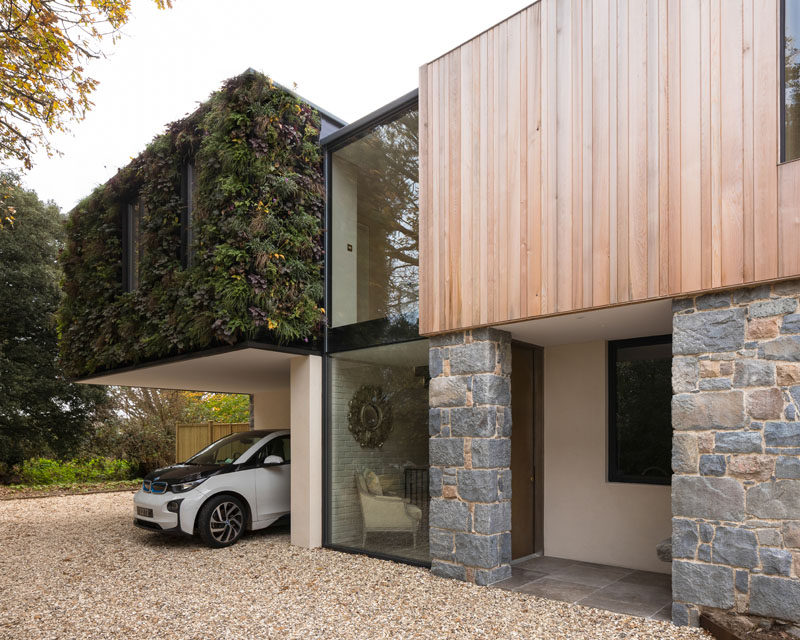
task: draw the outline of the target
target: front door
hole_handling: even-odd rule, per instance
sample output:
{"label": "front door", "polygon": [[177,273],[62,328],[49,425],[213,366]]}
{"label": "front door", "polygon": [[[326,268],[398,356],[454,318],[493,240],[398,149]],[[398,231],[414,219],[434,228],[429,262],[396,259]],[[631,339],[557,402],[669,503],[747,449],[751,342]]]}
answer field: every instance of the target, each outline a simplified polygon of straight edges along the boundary
{"label": "front door", "polygon": [[516,559],[532,555],[541,550],[541,539],[537,534],[541,529],[541,523],[537,521],[537,470],[536,466],[537,442],[537,418],[540,376],[536,374],[541,364],[541,349],[524,344],[512,343],[512,373],[511,377],[512,417],[511,456],[512,486],[512,558]]}

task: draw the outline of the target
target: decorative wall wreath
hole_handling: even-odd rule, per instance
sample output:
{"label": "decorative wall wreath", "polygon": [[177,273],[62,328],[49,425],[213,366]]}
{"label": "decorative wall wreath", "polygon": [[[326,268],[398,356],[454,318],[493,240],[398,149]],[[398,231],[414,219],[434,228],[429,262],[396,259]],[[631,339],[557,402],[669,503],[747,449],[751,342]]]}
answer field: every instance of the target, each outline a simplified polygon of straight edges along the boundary
{"label": "decorative wall wreath", "polygon": [[370,385],[362,385],[350,400],[348,418],[350,431],[362,448],[380,448],[387,438],[392,429],[392,413],[391,406],[381,387]]}

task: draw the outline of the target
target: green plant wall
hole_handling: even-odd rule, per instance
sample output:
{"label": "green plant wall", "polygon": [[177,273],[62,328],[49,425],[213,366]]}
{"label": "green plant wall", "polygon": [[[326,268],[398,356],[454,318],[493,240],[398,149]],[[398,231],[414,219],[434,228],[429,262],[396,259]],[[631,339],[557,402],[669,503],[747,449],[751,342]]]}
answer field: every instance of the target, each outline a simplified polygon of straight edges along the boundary
{"label": "green plant wall", "polygon": [[[69,215],[66,247],[62,255],[65,294],[59,316],[61,358],[69,374],[77,376],[249,339],[279,344],[311,344],[317,339],[323,319],[322,235],[324,192],[319,116],[312,107],[260,74],[249,72],[230,80],[192,115],[171,125],[125,168],[80,203]],[[122,282],[123,236],[121,211],[138,196],[147,208],[142,223],[142,247],[139,288],[126,292]],[[181,261],[181,178],[187,165],[193,163],[197,184],[193,228],[193,262],[186,268]]]}

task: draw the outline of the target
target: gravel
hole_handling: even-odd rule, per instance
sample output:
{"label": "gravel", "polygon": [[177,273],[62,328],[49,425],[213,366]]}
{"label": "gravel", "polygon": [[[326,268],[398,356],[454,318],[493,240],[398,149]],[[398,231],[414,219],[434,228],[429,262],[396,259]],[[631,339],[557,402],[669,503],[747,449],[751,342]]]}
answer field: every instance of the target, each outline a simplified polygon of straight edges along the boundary
{"label": "gravel", "polygon": [[542,599],[529,595],[481,587],[435,577],[424,569],[328,550],[308,550],[290,546],[286,530],[255,532],[228,549],[210,550],[192,538],[150,533],[133,528],[131,493],[109,493],[0,502],[0,638],[344,638],[361,640],[371,638],[576,638],[607,639],[640,638],[674,639],[709,638],[699,630]]}

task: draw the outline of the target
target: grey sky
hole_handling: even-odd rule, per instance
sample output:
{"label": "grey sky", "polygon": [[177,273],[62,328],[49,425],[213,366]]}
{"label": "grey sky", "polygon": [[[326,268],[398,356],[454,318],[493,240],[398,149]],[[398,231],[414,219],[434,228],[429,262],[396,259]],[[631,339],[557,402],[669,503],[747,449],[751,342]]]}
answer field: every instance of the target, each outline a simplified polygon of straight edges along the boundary
{"label": "grey sky", "polygon": [[176,0],[174,9],[160,13],[149,0],[134,0],[131,20],[121,41],[113,48],[107,43],[108,58],[91,63],[90,72],[101,83],[93,98],[95,106],[84,121],[75,125],[70,134],[52,138],[64,156],[49,159],[43,155],[36,156],[33,169],[23,177],[26,185],[35,189],[43,200],[52,199],[66,211],[131,160],[169,122],[186,115],[226,79],[252,67],[288,87],[297,82],[297,91],[310,101],[350,122],[418,86],[418,67],[526,6],[532,0],[402,0],[398,2],[352,0],[336,1]]}

